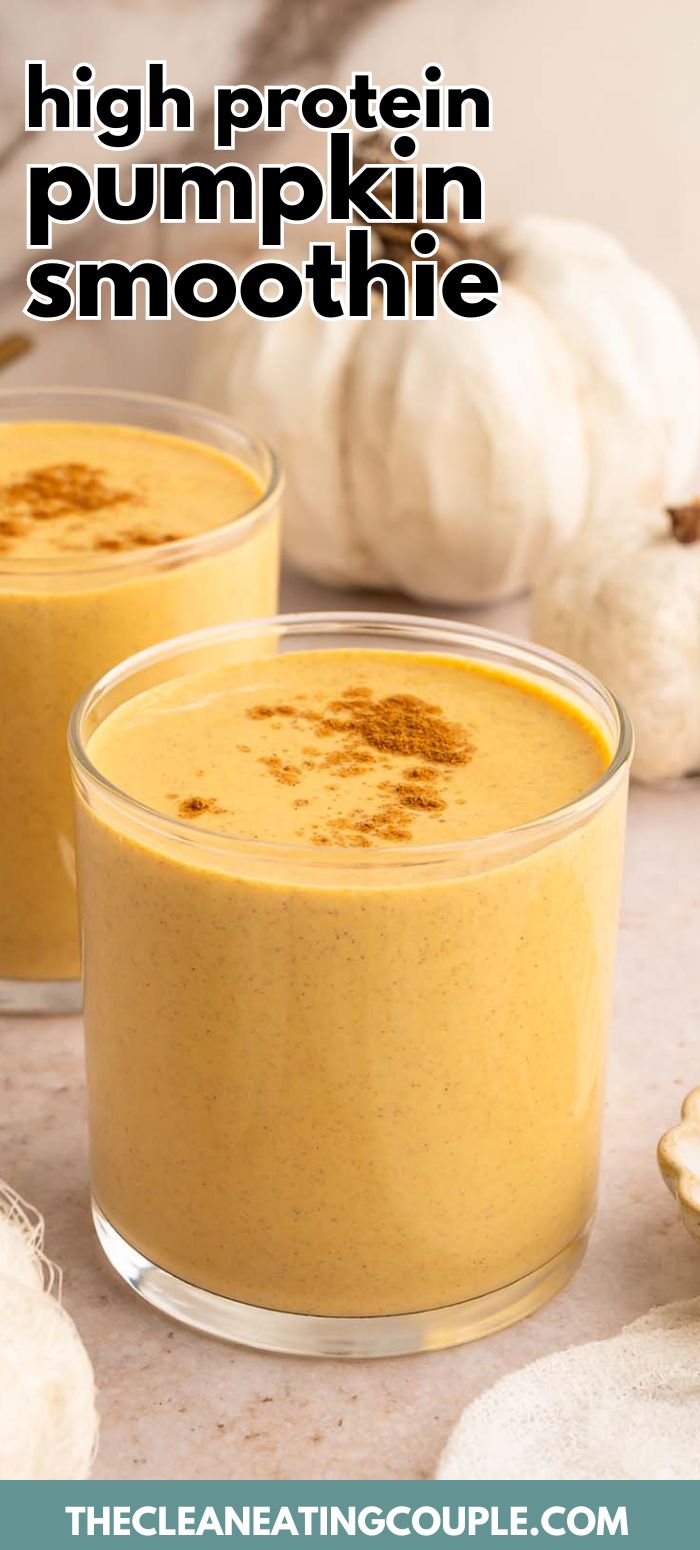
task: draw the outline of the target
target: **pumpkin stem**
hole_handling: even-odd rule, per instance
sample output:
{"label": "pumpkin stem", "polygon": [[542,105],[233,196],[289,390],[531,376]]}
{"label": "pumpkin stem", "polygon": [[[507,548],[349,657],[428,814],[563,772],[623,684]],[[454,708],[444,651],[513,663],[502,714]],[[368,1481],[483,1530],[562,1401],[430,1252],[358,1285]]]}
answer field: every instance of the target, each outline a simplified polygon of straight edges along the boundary
{"label": "pumpkin stem", "polygon": [[681,506],[675,507],[668,507],[667,511],[670,518],[673,536],[679,543],[687,545],[700,541],[700,497],[695,499]]}
{"label": "pumpkin stem", "polygon": [[[448,210],[447,220],[438,226],[439,244],[436,260],[440,274],[453,263],[461,259],[481,260],[495,266],[496,256],[493,246],[480,230],[478,235],[470,235],[454,210]],[[423,228],[420,220],[397,223],[388,220],[386,224],[380,221],[371,223],[370,231],[380,250],[379,256],[401,263],[410,275],[410,267],[415,255],[411,248],[411,241],[415,233]],[[354,145],[354,170],[358,172],[363,165],[397,163],[391,152],[390,137],[382,130],[362,136]],[[380,186],[373,189],[374,197],[390,211],[390,195]],[[421,181],[419,176],[418,185],[418,205],[421,201]]]}

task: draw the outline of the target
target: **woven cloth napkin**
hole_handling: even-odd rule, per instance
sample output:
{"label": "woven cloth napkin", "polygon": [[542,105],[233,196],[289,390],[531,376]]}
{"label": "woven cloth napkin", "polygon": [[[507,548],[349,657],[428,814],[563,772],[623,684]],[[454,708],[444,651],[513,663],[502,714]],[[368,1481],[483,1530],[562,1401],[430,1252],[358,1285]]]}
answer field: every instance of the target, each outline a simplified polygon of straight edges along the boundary
{"label": "woven cloth napkin", "polygon": [[449,1440],[436,1473],[439,1479],[700,1479],[700,1302],[699,1298],[657,1307],[610,1339],[567,1349],[537,1361],[499,1381],[465,1409]]}

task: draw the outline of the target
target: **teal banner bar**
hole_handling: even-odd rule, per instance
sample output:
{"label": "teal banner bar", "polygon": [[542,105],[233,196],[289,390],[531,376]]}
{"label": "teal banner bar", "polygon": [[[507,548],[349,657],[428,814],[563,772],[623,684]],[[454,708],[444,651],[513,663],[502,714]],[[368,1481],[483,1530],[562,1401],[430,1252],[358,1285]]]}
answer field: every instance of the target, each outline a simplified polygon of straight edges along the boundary
{"label": "teal banner bar", "polygon": [[62,1550],[107,1539],[146,1547],[159,1541],[168,1545],[273,1539],[278,1544],[331,1541],[342,1547],[350,1540],[364,1544],[444,1546],[460,1541],[503,1544],[540,1540],[546,1545],[569,1545],[583,1541],[624,1543],[636,1550],[697,1550],[700,1545],[700,1482],[338,1482],[153,1482],[0,1483],[0,1550]]}

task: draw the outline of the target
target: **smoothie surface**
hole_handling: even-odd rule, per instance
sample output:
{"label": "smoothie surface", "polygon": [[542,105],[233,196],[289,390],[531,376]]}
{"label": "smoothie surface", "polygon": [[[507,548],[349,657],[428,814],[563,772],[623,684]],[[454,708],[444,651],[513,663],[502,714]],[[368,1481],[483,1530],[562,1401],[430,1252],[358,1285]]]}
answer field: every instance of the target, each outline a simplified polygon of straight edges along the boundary
{"label": "smoothie surface", "polygon": [[87,752],[98,770],[125,793],[160,813],[210,831],[270,842],[363,848],[441,843],[487,835],[541,818],[581,796],[597,782],[611,762],[612,751],[595,725],[564,699],[514,674],[438,654],[382,650],[323,650],[288,653],[191,672],[135,696],[113,712],[91,737]]}
{"label": "smoothie surface", "polygon": [[107,560],[111,553],[140,550],[196,536],[227,524],[246,513],[261,497],[262,487],[254,475],[228,453],[190,439],[131,426],[54,420],[0,424],[0,558],[35,560],[46,557],[94,554]]}

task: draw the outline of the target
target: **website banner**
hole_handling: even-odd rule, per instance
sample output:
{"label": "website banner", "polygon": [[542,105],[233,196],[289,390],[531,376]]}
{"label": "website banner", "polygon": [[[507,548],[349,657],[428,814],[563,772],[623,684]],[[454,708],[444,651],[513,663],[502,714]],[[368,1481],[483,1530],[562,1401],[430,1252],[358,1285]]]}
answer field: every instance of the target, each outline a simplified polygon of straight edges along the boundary
{"label": "website banner", "polygon": [[690,1482],[397,1482],[329,1483],[152,1481],[130,1486],[114,1482],[86,1485],[67,1482],[36,1484],[10,1483],[0,1488],[0,1542],[3,1550],[64,1550],[79,1541],[126,1540],[184,1543],[190,1540],[243,1542],[264,1540],[320,1542],[362,1540],[446,1546],[458,1540],[485,1544],[538,1538],[567,1546],[581,1540],[625,1541],[634,1550],[656,1550],[667,1541],[676,1550],[697,1547],[697,1515],[700,1508],[700,1485]]}

